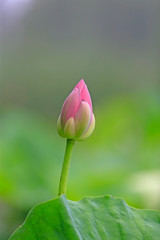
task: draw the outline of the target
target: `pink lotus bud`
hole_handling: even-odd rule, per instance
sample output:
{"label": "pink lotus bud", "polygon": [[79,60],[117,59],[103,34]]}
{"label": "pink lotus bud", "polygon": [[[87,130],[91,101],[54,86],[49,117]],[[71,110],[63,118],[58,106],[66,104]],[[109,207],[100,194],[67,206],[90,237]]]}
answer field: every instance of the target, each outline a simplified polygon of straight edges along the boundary
{"label": "pink lotus bud", "polygon": [[92,111],[92,103],[90,95],[86,85],[83,79],[81,79],[79,83],[78,83],[70,94],[65,101],[62,107],[61,113],[58,119],[57,126],[58,133],[63,137],[69,139],[82,140],[88,138],[92,133],[94,129],[95,125],[95,119],[94,115]]}

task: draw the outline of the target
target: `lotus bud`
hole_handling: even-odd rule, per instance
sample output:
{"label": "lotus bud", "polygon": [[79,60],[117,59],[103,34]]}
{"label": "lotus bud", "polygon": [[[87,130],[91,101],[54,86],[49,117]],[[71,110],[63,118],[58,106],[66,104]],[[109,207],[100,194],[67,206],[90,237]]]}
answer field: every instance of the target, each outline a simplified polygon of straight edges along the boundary
{"label": "lotus bud", "polygon": [[63,137],[69,139],[79,140],[83,140],[89,137],[92,133],[94,129],[95,125],[95,119],[94,115],[92,111],[92,103],[90,95],[86,85],[83,79],[81,79],[79,83],[78,83],[70,94],[66,99],[62,107],[61,113],[58,119],[57,126],[58,133]]}

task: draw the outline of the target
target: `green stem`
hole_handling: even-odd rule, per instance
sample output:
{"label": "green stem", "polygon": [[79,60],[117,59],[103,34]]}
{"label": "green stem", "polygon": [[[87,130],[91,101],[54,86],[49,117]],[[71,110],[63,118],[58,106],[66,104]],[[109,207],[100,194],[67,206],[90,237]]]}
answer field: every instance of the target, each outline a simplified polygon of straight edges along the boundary
{"label": "green stem", "polygon": [[67,139],[65,154],[64,158],[63,165],[61,173],[60,181],[59,186],[59,191],[58,195],[65,194],[66,194],[67,181],[70,164],[72,151],[73,146],[75,142],[75,140],[69,139]]}

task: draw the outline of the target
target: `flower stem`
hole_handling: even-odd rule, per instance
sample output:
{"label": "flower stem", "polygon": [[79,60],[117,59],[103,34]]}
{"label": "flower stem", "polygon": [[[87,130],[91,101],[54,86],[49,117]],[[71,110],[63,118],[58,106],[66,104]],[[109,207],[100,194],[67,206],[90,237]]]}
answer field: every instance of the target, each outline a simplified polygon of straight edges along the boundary
{"label": "flower stem", "polygon": [[73,146],[75,142],[75,140],[69,139],[67,139],[65,154],[62,168],[60,180],[59,187],[59,191],[58,195],[65,194],[66,194],[67,181],[70,164],[72,151]]}

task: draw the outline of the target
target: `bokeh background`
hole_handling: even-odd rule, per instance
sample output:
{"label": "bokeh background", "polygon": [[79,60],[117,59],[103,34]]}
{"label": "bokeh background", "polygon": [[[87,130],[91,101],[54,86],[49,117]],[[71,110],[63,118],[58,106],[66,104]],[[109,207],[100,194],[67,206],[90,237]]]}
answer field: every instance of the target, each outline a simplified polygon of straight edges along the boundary
{"label": "bokeh background", "polygon": [[160,26],[160,1],[156,0],[100,0],[96,1],[86,0],[77,1],[69,0],[0,0],[0,53],[1,57],[0,68],[0,222],[0,240],[6,240],[15,228],[23,222],[29,210],[36,204],[53,198],[57,196],[58,185],[65,147],[65,140],[59,137],[56,130],[56,122],[63,102],[72,89],[82,77],[85,79],[92,97],[96,119],[96,128],[92,136],[84,142],[76,143],[73,154],[68,183],[67,197],[72,200],[78,200],[87,195],[99,195],[110,194],[124,198],[127,203],[138,208],[145,208],[160,209]]}

